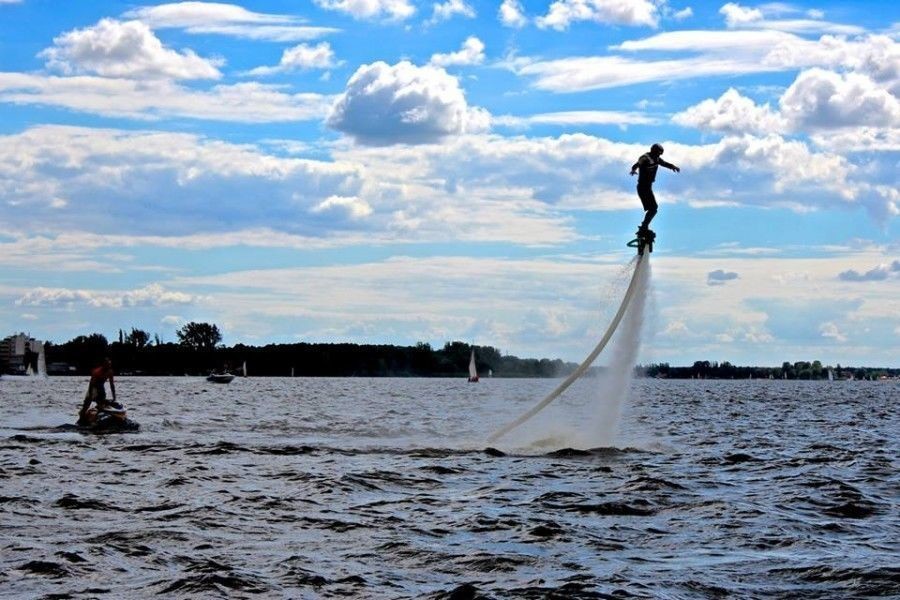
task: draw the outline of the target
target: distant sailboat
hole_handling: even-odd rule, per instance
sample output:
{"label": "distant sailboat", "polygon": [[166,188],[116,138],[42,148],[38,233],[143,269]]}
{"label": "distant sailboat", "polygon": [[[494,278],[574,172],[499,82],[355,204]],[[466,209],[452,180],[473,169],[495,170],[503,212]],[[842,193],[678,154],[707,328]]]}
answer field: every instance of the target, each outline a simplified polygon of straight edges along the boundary
{"label": "distant sailboat", "polygon": [[834,380],[834,376],[833,371],[832,369],[828,369],[828,381],[832,381]]}
{"label": "distant sailboat", "polygon": [[242,375],[243,377],[247,377],[247,365],[246,361],[243,361],[242,368]]}
{"label": "distant sailboat", "polygon": [[474,348],[473,348],[471,353],[469,365],[469,373],[468,382],[479,382],[479,377],[477,373]]}

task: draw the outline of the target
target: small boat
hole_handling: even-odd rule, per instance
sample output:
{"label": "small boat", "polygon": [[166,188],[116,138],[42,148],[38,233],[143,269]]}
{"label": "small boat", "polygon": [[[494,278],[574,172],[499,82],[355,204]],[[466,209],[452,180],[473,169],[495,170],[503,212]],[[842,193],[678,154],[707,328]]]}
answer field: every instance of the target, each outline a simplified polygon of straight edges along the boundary
{"label": "small boat", "polygon": [[471,354],[468,370],[469,370],[468,382],[479,382],[479,377],[477,373],[475,358],[474,348],[473,347]]}
{"label": "small boat", "polygon": [[228,373],[212,373],[205,379],[209,382],[226,384],[231,382],[235,377],[235,375]]}

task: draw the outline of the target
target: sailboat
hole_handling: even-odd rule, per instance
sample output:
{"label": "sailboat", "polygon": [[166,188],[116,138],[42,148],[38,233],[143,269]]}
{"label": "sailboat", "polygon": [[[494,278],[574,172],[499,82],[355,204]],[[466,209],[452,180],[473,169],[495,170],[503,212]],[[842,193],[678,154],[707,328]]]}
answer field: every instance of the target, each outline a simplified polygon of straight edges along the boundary
{"label": "sailboat", "polygon": [[479,382],[479,377],[477,373],[474,348],[473,348],[471,352],[470,360],[468,369],[469,373],[468,382]]}
{"label": "sailboat", "polygon": [[834,380],[834,376],[833,371],[832,369],[828,369],[828,381],[832,381]]}

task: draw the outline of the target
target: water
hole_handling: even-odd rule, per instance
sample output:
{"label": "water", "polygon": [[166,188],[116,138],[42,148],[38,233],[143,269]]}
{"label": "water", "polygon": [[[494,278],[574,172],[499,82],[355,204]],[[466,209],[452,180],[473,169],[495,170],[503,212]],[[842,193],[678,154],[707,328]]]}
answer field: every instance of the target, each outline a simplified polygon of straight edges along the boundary
{"label": "water", "polygon": [[[498,446],[505,454],[484,450],[487,435],[549,392],[558,381],[487,379],[478,384],[442,379],[239,379],[225,387],[194,378],[120,378],[116,387],[143,428],[141,433],[101,436],[54,432],[50,427],[73,420],[87,381],[77,378],[0,380],[0,402],[6,415],[0,433],[0,597],[112,597],[439,598],[443,597],[530,598],[636,597],[641,598],[844,598],[900,595],[897,382],[635,381],[615,447],[566,452],[539,438],[523,447]],[[543,417],[574,431],[590,426],[594,405],[587,379],[529,424],[539,434]]]}

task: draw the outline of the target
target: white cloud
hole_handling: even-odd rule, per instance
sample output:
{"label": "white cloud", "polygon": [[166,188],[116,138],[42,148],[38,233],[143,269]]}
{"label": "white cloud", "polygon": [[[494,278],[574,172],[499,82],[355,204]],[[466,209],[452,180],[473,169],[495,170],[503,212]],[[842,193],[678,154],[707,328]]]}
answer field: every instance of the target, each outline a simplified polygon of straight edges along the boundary
{"label": "white cloud", "polygon": [[340,31],[334,28],[304,25],[302,20],[292,16],[255,13],[236,5],[210,2],[179,2],[135,9],[124,14],[128,18],[139,19],[155,29],[174,28],[183,29],[190,33],[199,34],[218,34],[250,39],[284,42],[310,40]]}
{"label": "white cloud", "polygon": [[175,315],[165,315],[160,321],[160,323],[166,325],[179,327],[187,322],[185,320],[183,317]]}
{"label": "white cloud", "polygon": [[782,113],[799,128],[822,129],[831,129],[850,126],[886,127],[900,127],[900,100],[864,75],[852,73],[841,74],[821,69],[812,69],[801,73],[780,99]]}
{"label": "white cloud", "polygon": [[523,8],[519,0],[503,0],[498,11],[498,15],[500,20],[503,25],[508,27],[519,28],[523,27],[527,24],[528,20],[525,15]]}
{"label": "white cloud", "polygon": [[298,70],[313,69],[329,69],[337,66],[333,50],[328,42],[322,42],[314,46],[302,44],[284,50],[278,66],[272,67],[258,67],[248,72],[248,74],[261,76]]}
{"label": "white cloud", "polygon": [[762,20],[763,16],[762,12],[758,9],[745,8],[735,3],[729,2],[722,6],[719,12],[724,15],[727,27],[737,27]]}
{"label": "white cloud", "polygon": [[784,119],[777,113],[772,111],[768,104],[759,107],[753,100],[742,96],[735,88],[730,88],[716,100],[707,99],[676,114],[671,118],[675,123],[700,129],[739,134],[748,133],[771,133],[782,132],[787,128]]}
{"label": "white cloud", "polygon": [[433,24],[442,21],[448,20],[457,14],[467,18],[472,18],[476,17],[476,13],[473,7],[462,0],[447,0],[446,2],[433,4],[433,13],[429,23]]}
{"label": "white cloud", "polygon": [[589,21],[606,24],[657,27],[659,18],[658,5],[648,0],[556,0],[550,5],[547,15],[536,18],[536,24],[542,28],[551,28],[561,31],[567,29],[572,23],[580,21]]}
{"label": "white cloud", "polygon": [[198,301],[198,297],[185,293],[166,290],[162,285],[152,284],[142,288],[124,291],[100,291],[77,289],[39,287],[29,291],[16,301],[17,306],[59,306],[66,307],[81,304],[95,307],[116,309],[143,306],[161,306],[185,304],[192,304]]}
{"label": "white cloud", "polygon": [[844,153],[854,149],[867,149],[877,144],[882,149],[895,147],[898,142],[900,119],[900,100],[865,75],[852,73],[842,74],[816,68],[802,72],[780,98],[778,111],[773,111],[768,104],[760,106],[734,89],[729,89],[717,100],[708,99],[672,116],[675,123],[704,130],[728,133],[785,133],[789,132],[812,133],[838,130],[838,133],[820,135],[816,140],[818,145]]}
{"label": "white cloud", "polygon": [[691,7],[687,7],[677,11],[672,14],[672,18],[678,21],[684,20],[689,18],[693,16],[693,11]]}
{"label": "white cloud", "polygon": [[345,92],[338,98],[328,119],[328,125],[351,136],[362,144],[387,145],[398,143],[433,143],[448,136],[487,129],[489,117],[485,110],[468,106],[463,92],[456,78],[439,68],[428,66],[419,67],[405,61],[392,66],[380,61],[359,68],[349,80]]}
{"label": "white cloud", "polygon": [[334,195],[327,198],[312,208],[311,212],[318,213],[336,210],[344,211],[351,219],[359,219],[364,218],[372,214],[372,208],[366,201],[356,197],[352,197],[338,196]]}
{"label": "white cloud", "polygon": [[324,9],[338,11],[346,13],[357,19],[386,19],[396,21],[404,20],[412,16],[416,11],[415,7],[406,0],[313,0],[317,5]]}
{"label": "white cloud", "polygon": [[485,57],[484,53],[485,45],[476,36],[471,36],[464,41],[460,50],[456,52],[445,54],[433,54],[429,63],[439,67],[456,66],[477,65],[483,63]]}
{"label": "white cloud", "polygon": [[127,79],[111,79],[85,76],[69,77],[56,77],[0,72],[0,102],[53,106],[105,116],[150,119],[174,117],[254,123],[296,121],[320,119],[327,115],[332,99],[326,96],[308,93],[291,94],[284,92],[282,87],[251,83],[213,86],[209,91],[196,91],[165,80],[140,81]]}
{"label": "white cloud", "polygon": [[122,22],[111,19],[103,19],[95,26],[66,33],[54,39],[54,46],[41,52],[40,56],[47,58],[47,67],[68,74],[91,73],[106,77],[196,79],[216,79],[222,77],[217,67],[222,65],[224,61],[203,59],[190,50],[179,52],[165,48],[147,25],[139,21]]}
{"label": "white cloud", "polygon": [[826,322],[821,325],[819,330],[822,336],[822,337],[834,340],[836,342],[842,343],[847,341],[847,337],[840,329],[836,323],[832,322]]}
{"label": "white cloud", "polygon": [[551,113],[543,113],[525,116],[512,116],[508,115],[491,117],[491,125],[524,128],[534,125],[550,124],[555,125],[616,125],[620,126],[635,125],[647,125],[660,123],[657,118],[638,112],[608,111],[563,111]]}
{"label": "white cloud", "polygon": [[799,12],[798,10],[784,4],[776,2],[765,4],[755,8],[749,8],[730,2],[721,7],[719,12],[725,17],[727,28],[753,28],[786,31],[801,33],[821,32],[837,34],[859,34],[865,31],[862,27],[832,23],[822,20],[824,14],[819,11],[808,11],[809,19],[771,19],[766,17]]}
{"label": "white cloud", "polygon": [[900,84],[900,45],[887,36],[871,35],[851,39],[826,35],[817,40],[810,40],[785,32],[766,30],[693,31],[683,30],[663,33],[639,40],[629,40],[611,48],[613,52],[638,53],[657,52],[684,53],[688,55],[646,60],[617,54],[569,57],[551,60],[523,57],[508,59],[503,65],[521,76],[533,78],[535,87],[560,93],[569,93],[659,81],[671,81],[712,76],[773,72],[813,67],[848,68],[868,75],[874,80],[893,87]]}
{"label": "white cloud", "polygon": [[846,153],[875,151],[884,152],[893,152],[900,151],[900,129],[894,128],[884,128],[856,127],[830,131],[819,130],[809,136],[817,147],[833,152]]}

